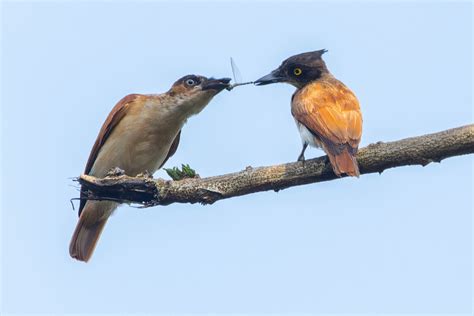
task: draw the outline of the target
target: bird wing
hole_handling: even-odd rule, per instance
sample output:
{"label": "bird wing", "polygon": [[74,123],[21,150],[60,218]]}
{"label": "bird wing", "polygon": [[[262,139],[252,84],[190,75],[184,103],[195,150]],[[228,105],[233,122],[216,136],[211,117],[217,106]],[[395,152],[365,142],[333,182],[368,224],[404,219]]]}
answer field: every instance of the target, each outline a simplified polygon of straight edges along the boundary
{"label": "bird wing", "polygon": [[[89,174],[102,147],[105,143],[115,127],[116,127],[126,114],[129,109],[136,100],[141,97],[141,95],[135,94],[130,94],[121,99],[114,107],[109,114],[106,119],[102,126],[94,144],[90,153],[85,169],[84,174]],[[79,216],[87,201],[85,198],[85,193],[81,187],[81,196],[79,210]]]}
{"label": "bird wing", "polygon": [[345,147],[350,146],[352,152],[355,153],[359,144],[362,132],[362,116],[360,110],[358,101],[354,94],[343,84],[335,79],[334,80],[313,83],[309,84],[294,94],[292,101],[292,113],[296,120],[308,128],[314,134],[330,149],[337,153]]}
{"label": "bird wing", "polygon": [[141,96],[137,94],[130,94],[121,99],[114,107],[109,114],[102,126],[94,144],[90,153],[85,169],[84,174],[89,174],[101,149],[116,126],[118,125],[134,102]]}
{"label": "bird wing", "polygon": [[160,168],[166,163],[169,158],[173,156],[176,152],[180,141],[181,129],[177,134],[171,145],[168,153],[166,157],[162,163],[159,168]]}

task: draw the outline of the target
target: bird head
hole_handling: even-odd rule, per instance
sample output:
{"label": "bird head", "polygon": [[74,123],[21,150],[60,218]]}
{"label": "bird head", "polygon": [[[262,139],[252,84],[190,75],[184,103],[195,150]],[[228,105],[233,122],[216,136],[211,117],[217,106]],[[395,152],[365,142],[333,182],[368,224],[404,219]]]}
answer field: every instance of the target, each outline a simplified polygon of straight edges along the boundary
{"label": "bird head", "polygon": [[211,100],[217,94],[229,86],[230,78],[224,78],[218,79],[212,78],[207,78],[203,76],[195,75],[188,75],[178,79],[167,93],[168,96],[172,98],[175,102],[173,102],[179,109],[191,115],[199,113]]}
{"label": "bird head", "polygon": [[323,61],[322,56],[327,50],[323,49],[318,51],[308,52],[292,56],[282,62],[280,66],[269,74],[253,82],[257,85],[263,85],[280,82],[288,83],[298,88],[300,88],[310,82],[318,79],[325,73],[329,72],[324,61]]}

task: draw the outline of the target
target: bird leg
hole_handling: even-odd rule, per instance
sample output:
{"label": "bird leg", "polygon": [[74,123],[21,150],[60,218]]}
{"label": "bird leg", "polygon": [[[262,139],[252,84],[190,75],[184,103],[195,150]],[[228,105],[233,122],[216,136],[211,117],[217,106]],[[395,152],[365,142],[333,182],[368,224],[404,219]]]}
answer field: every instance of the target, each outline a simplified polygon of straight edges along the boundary
{"label": "bird leg", "polygon": [[304,163],[305,160],[304,153],[308,145],[307,143],[304,143],[302,149],[302,150],[299,156],[298,157],[298,161],[300,161]]}

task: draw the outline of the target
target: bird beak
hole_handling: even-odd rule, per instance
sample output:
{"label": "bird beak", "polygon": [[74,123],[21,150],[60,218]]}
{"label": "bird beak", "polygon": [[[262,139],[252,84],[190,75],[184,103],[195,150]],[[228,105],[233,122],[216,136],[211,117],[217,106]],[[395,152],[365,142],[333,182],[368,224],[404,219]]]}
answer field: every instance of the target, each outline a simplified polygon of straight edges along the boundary
{"label": "bird beak", "polygon": [[280,69],[276,69],[269,74],[255,81],[254,80],[254,84],[259,86],[262,85],[266,85],[268,84],[281,82],[285,81],[285,77],[281,74]]}
{"label": "bird beak", "polygon": [[229,87],[229,82],[232,80],[229,78],[223,78],[219,79],[209,78],[202,86],[202,90],[214,90],[218,92],[219,92],[228,87]]}

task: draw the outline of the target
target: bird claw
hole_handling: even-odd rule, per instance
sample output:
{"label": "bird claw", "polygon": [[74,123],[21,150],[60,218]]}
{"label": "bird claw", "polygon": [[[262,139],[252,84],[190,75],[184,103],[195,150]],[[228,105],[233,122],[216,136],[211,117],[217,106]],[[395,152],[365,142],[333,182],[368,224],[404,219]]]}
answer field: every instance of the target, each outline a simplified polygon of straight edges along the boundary
{"label": "bird claw", "polygon": [[106,177],[114,177],[121,176],[125,174],[125,171],[122,169],[118,167],[113,167],[115,168],[112,168],[107,172]]}
{"label": "bird claw", "polygon": [[147,178],[153,178],[151,173],[147,170],[145,170],[145,171],[136,175],[136,177]]}
{"label": "bird claw", "polygon": [[304,155],[300,155],[297,160],[298,162],[302,162],[303,166],[305,165],[305,159]]}

